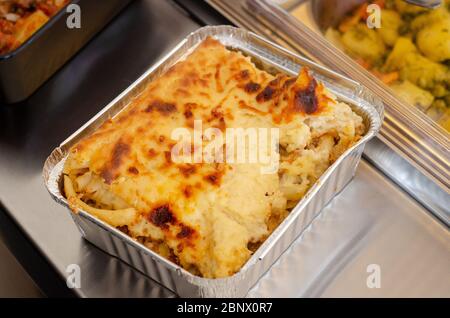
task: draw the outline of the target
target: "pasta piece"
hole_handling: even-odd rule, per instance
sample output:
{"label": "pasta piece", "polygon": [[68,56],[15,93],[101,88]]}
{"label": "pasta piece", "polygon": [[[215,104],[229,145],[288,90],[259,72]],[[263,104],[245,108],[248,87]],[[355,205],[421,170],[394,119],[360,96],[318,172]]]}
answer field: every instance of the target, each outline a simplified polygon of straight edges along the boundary
{"label": "pasta piece", "polygon": [[448,19],[442,20],[434,23],[426,27],[417,33],[417,45],[419,49],[425,56],[433,61],[437,62],[441,62],[450,59],[450,15]]}
{"label": "pasta piece", "polygon": [[422,89],[408,81],[404,81],[404,82],[391,85],[391,88],[402,98],[407,102],[423,111],[427,110],[430,107],[434,100],[434,96],[427,91]]}
{"label": "pasta piece", "polygon": [[26,42],[25,41],[45,24],[49,19],[45,13],[40,10],[38,10],[33,13],[27,17],[19,21],[16,25],[15,38],[20,43]]}
{"label": "pasta piece", "polygon": [[72,181],[68,176],[64,176],[64,187],[69,204],[75,213],[77,208],[80,208],[93,215],[103,221],[117,227],[118,226],[128,225],[131,223],[133,223],[136,217],[136,210],[133,208],[124,209],[120,210],[107,210],[94,208],[80,200],[77,195],[73,187]]}
{"label": "pasta piece", "polygon": [[394,46],[399,36],[399,30],[403,23],[400,15],[396,12],[392,10],[385,10],[387,9],[381,11],[381,28],[377,29],[377,31],[380,35],[383,41],[386,45],[391,47]]}

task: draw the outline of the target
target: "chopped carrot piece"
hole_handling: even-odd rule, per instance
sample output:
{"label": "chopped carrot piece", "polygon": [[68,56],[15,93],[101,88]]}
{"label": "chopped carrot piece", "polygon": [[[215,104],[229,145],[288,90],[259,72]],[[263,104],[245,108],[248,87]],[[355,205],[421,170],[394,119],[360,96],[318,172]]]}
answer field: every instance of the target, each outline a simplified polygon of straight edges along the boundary
{"label": "chopped carrot piece", "polygon": [[365,60],[361,58],[356,58],[355,61],[364,68],[368,70],[372,69],[370,68],[372,67],[370,62]]}
{"label": "chopped carrot piece", "polygon": [[367,3],[363,3],[362,5],[358,7],[352,15],[345,18],[339,26],[339,30],[343,33],[347,32],[350,28],[359,23],[364,17],[367,13],[367,8],[368,4]]}
{"label": "chopped carrot piece", "polygon": [[399,79],[399,72],[395,71],[395,72],[386,73],[382,73],[378,71],[374,70],[371,72],[380,79],[383,83],[388,85],[389,84]]}

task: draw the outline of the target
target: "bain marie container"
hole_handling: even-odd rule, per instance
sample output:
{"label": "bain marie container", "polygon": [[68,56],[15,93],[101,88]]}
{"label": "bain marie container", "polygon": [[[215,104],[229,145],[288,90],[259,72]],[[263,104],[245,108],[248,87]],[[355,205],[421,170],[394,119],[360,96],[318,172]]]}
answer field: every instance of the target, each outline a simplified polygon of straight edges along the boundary
{"label": "bain marie container", "polygon": [[[0,101],[8,104],[21,102],[29,97],[75,54],[98,32],[132,0],[72,0],[67,7],[63,8],[20,46],[16,49],[0,56]],[[75,11],[67,10],[71,4],[79,5],[81,27],[70,29],[66,25],[68,17]]]}
{"label": "bain marie container", "polygon": [[304,230],[320,213],[323,207],[351,181],[360,160],[365,144],[377,134],[381,126],[383,114],[383,106],[380,100],[359,84],[319,65],[295,54],[248,31],[228,26],[203,27],[191,34],[180,43],[158,63],[147,71],[134,83],[88,122],[53,151],[46,161],[43,170],[45,184],[52,197],[67,208],[68,204],[62,192],[62,170],[70,148],[81,139],[94,131],[104,122],[117,114],[153,80],[191,53],[196,46],[209,36],[214,37],[228,48],[240,51],[254,60],[258,66],[269,72],[283,72],[289,75],[296,75],[303,65],[308,67],[316,78],[322,81],[339,100],[348,103],[356,113],[363,117],[367,130],[362,138],[331,165],[280,225],[252,256],[239,272],[230,277],[217,279],[208,279],[196,276],[159,255],[115,228],[83,211],[76,214],[71,214],[83,237],[106,252],[119,258],[181,296],[186,297],[244,297],[249,290]]}

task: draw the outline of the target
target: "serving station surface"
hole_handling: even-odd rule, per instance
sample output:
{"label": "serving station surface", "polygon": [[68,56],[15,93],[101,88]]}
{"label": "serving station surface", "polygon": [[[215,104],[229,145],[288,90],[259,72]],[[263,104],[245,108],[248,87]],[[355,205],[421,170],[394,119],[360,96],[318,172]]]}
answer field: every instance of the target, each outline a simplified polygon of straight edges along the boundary
{"label": "serving station surface", "polygon": [[[2,213],[14,223],[18,231],[33,248],[64,285],[71,264],[79,265],[81,272],[81,285],[71,291],[76,295],[83,297],[177,297],[173,293],[116,258],[111,257],[81,238],[67,211],[52,200],[44,186],[41,174],[44,161],[53,148],[93,116],[170,50],[184,37],[204,24],[222,24],[227,23],[205,3],[191,15],[176,3],[158,0],[136,0],[25,103],[11,107],[4,105],[0,106],[0,200]],[[387,177],[367,161],[363,160],[354,179],[345,190],[336,197],[249,293],[248,297],[338,297],[352,296],[367,297],[390,296],[411,297],[450,296],[450,237],[448,228]],[[378,264],[381,274],[381,288],[372,288],[367,282],[372,266]],[[382,151],[384,146],[377,139],[369,144],[371,151]],[[9,238],[9,247],[16,255],[22,247]],[[38,283],[48,277],[43,273],[30,273]],[[188,3],[197,1],[179,1],[186,9]],[[30,262],[21,264],[26,268],[31,267]]]}

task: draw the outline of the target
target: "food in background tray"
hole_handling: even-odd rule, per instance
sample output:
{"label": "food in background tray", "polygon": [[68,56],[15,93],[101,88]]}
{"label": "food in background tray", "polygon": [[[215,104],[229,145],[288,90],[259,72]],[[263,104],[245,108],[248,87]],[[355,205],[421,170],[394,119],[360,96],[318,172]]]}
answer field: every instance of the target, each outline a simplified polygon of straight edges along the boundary
{"label": "food in background tray", "polygon": [[47,22],[55,14],[70,1],[68,0],[2,0],[0,3],[0,54],[4,54],[12,51],[18,47],[29,38]]}
{"label": "food in background tray", "polygon": [[[359,140],[365,130],[362,118],[353,112],[347,104],[336,101],[334,96],[304,68],[296,78],[282,74],[272,75],[255,67],[249,58],[238,52],[229,50],[214,38],[208,38],[197,47],[194,52],[151,83],[119,114],[105,123],[93,134],[72,147],[64,167],[64,191],[73,212],[81,209],[116,227],[151,249],[181,266],[192,273],[207,278],[227,277],[238,271],[258,247],[280,223],[323,173],[342,153]],[[171,154],[176,141],[172,139],[173,130],[182,127],[193,134],[197,119],[202,121],[203,129],[214,128],[223,132],[230,128],[278,128],[280,137],[274,155],[280,159],[279,166],[272,173],[261,170],[267,163],[253,162],[175,162]],[[186,145],[188,149],[206,149],[208,142],[206,136]],[[220,142],[219,149],[229,149],[229,138]],[[245,153],[249,154],[250,144],[244,141]],[[230,158],[227,150],[225,157]]]}
{"label": "food in background tray", "polygon": [[440,8],[433,10],[429,10],[408,4],[400,0],[381,0],[372,2],[382,7],[381,16],[381,29],[371,29],[366,26],[367,12],[366,8],[371,2],[364,3],[349,15],[342,20],[336,29],[332,28],[327,30],[326,37],[354,58],[364,67],[381,79],[385,84],[389,85],[406,101],[428,114],[448,131],[450,131],[448,121],[450,114],[450,0],[446,0]]}

